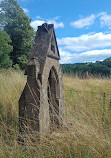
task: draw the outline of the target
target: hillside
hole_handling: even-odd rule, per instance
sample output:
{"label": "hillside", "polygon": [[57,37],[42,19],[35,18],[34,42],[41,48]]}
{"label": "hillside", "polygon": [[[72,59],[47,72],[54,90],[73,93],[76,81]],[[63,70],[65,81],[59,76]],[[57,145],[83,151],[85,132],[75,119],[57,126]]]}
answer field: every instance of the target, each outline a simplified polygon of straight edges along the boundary
{"label": "hillside", "polygon": [[94,63],[89,62],[83,63],[67,64],[63,64],[61,65],[62,69],[62,72],[65,74],[69,74],[80,77],[81,78],[86,78],[87,76],[102,77],[111,77],[111,57],[109,58],[108,58],[103,61],[97,61]]}

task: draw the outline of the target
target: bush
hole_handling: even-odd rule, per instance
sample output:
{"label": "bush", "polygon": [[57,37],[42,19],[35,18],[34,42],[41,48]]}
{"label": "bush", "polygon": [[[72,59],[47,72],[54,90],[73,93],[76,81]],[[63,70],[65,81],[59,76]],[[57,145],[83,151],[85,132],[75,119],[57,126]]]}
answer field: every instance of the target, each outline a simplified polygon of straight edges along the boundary
{"label": "bush", "polygon": [[13,68],[16,70],[20,70],[19,64],[15,64],[14,66],[13,64]]}

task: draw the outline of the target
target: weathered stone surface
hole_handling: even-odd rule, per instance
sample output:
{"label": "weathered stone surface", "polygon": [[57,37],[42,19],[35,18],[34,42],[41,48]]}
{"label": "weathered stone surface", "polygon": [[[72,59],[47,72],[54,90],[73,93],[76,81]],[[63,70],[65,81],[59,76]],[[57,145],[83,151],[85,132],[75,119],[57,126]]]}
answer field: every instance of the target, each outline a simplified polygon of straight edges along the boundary
{"label": "weathered stone surface", "polygon": [[33,48],[27,67],[27,82],[24,89],[19,101],[19,116],[20,128],[20,132],[25,132],[28,130],[32,130],[37,131],[41,133],[43,132],[47,132],[51,130],[54,130],[54,127],[59,128],[62,118],[64,111],[64,93],[63,89],[62,76],[59,62],[60,58],[59,52],[58,48],[53,24],[49,24],[49,25],[45,23],[41,26],[38,27],[38,31],[37,31]]}

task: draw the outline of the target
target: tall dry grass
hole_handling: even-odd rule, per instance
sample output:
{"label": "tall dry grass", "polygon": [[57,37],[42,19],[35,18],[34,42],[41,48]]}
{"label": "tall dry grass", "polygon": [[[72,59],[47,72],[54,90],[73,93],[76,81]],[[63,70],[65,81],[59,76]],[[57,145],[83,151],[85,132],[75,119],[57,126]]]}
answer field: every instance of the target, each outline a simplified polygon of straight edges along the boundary
{"label": "tall dry grass", "polygon": [[[18,142],[18,101],[22,91],[26,82],[26,78],[23,74],[23,72],[18,72],[13,70],[9,70],[6,72],[0,73],[0,157],[3,158],[36,158],[48,158],[52,157],[57,158],[97,158],[101,157],[104,158],[111,158],[111,113],[110,106],[111,80],[105,79],[87,79],[83,80],[76,78],[65,76],[63,78],[65,93],[65,107],[64,124],[64,128],[62,128],[57,132],[49,133],[45,135],[41,135],[41,140],[36,142],[38,133],[34,133],[34,135],[28,135],[26,142],[24,146]],[[32,136],[35,141],[32,143]]]}

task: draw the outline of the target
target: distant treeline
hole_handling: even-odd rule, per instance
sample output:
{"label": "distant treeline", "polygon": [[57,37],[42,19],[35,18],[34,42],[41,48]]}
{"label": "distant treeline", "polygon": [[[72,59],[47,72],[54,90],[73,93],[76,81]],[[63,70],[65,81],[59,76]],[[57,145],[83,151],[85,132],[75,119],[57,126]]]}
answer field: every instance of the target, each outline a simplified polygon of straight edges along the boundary
{"label": "distant treeline", "polygon": [[102,78],[106,77],[111,78],[111,57],[109,58],[108,58],[103,61],[98,61],[94,63],[89,62],[85,63],[81,63],[69,64],[61,64],[63,74],[65,74],[77,76],[80,78],[86,78],[90,76],[98,77],[102,77]]}

